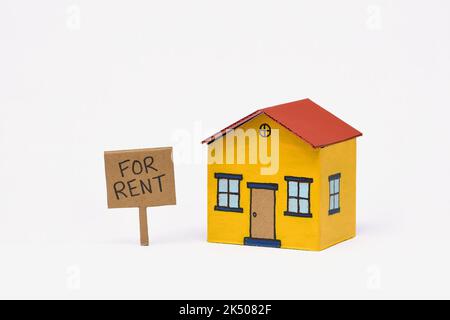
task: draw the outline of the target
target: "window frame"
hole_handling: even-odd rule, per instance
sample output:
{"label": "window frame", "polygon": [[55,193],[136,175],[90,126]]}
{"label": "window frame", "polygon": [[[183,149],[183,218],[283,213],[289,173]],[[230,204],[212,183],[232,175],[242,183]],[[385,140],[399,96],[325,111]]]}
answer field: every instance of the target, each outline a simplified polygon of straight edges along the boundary
{"label": "window frame", "polygon": [[[329,215],[334,215],[341,212],[341,196],[340,198],[341,190],[341,177],[342,179],[341,173],[337,173],[332,175],[328,177],[329,200]],[[338,192],[335,191],[333,194],[331,191],[331,182],[335,183],[336,179],[338,181],[338,185],[339,187]],[[336,197],[337,196],[339,206],[334,208],[331,208],[331,201],[332,197]]]}
{"label": "window frame", "polygon": [[[311,186],[314,181],[312,178],[301,177],[285,176],[285,180],[287,183],[287,205],[286,210],[284,213],[285,216],[297,217],[308,218],[312,218],[313,216],[311,210]],[[300,183],[308,183],[308,199],[300,196]],[[298,202],[298,212],[293,212],[289,211],[289,199],[296,199]],[[290,195],[289,185],[292,181],[297,183],[297,196],[295,197]],[[300,200],[308,200],[308,213],[300,213]]]}
{"label": "window frame", "polygon": [[[217,181],[217,187],[216,200],[215,211],[229,212],[242,213],[244,208],[241,208],[241,182],[243,179],[242,175],[235,174],[231,174],[215,173],[214,177]],[[230,207],[230,195],[234,195],[238,197],[238,208]],[[230,180],[234,180],[238,182],[238,192],[230,192]],[[220,206],[219,198],[221,194],[227,194],[227,206]],[[227,192],[220,191],[220,180],[227,180]]]}

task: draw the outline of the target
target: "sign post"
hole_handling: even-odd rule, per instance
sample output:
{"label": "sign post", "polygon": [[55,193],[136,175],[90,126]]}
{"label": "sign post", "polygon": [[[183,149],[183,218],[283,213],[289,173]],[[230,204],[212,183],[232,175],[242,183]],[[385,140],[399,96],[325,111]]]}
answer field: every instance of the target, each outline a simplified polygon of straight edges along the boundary
{"label": "sign post", "polygon": [[105,152],[105,166],[107,187],[108,203],[108,208],[139,208],[140,232],[140,241],[142,246],[149,246],[147,214],[147,208],[168,205],[176,205],[176,200],[174,170],[171,147],[166,148],[160,148],[120,151]]}
{"label": "sign post", "polygon": [[147,218],[148,220],[147,212],[147,208],[145,207],[140,207],[139,210],[140,230],[140,238],[141,246],[148,246],[149,244],[148,225]]}

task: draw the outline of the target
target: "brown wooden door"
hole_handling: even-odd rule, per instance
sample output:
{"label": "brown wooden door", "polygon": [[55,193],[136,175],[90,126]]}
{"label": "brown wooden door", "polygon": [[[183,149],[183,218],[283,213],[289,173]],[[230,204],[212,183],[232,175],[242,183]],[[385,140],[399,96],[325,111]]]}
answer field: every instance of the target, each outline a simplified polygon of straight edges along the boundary
{"label": "brown wooden door", "polygon": [[251,200],[250,223],[250,237],[258,239],[276,239],[275,228],[275,190],[257,189],[251,189]]}

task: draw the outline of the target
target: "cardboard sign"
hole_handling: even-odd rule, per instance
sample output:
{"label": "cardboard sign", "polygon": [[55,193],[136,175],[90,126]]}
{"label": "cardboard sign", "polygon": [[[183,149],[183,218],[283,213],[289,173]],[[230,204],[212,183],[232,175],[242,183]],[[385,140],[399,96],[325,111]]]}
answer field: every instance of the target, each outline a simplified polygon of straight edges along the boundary
{"label": "cardboard sign", "polygon": [[149,246],[147,214],[147,208],[152,207],[176,204],[175,182],[174,175],[174,167],[172,157],[172,147],[160,148],[134,150],[105,152],[105,166],[107,186],[108,208],[130,208],[135,207],[139,208],[140,232],[141,246]]}
{"label": "cardboard sign", "polygon": [[105,152],[105,161],[108,201],[108,208],[130,208],[134,207],[141,208],[169,205],[176,205],[176,199],[174,173],[174,169],[172,157],[172,148],[161,148],[121,151]]}

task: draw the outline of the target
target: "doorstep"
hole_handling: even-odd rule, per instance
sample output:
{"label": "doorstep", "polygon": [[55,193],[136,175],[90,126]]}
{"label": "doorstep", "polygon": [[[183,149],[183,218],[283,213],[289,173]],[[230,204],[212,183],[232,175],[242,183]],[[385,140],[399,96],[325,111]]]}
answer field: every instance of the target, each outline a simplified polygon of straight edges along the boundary
{"label": "doorstep", "polygon": [[244,237],[244,245],[252,246],[269,247],[276,248],[280,248],[281,246],[281,242],[280,240],[272,239],[262,239],[246,237],[245,239]]}

